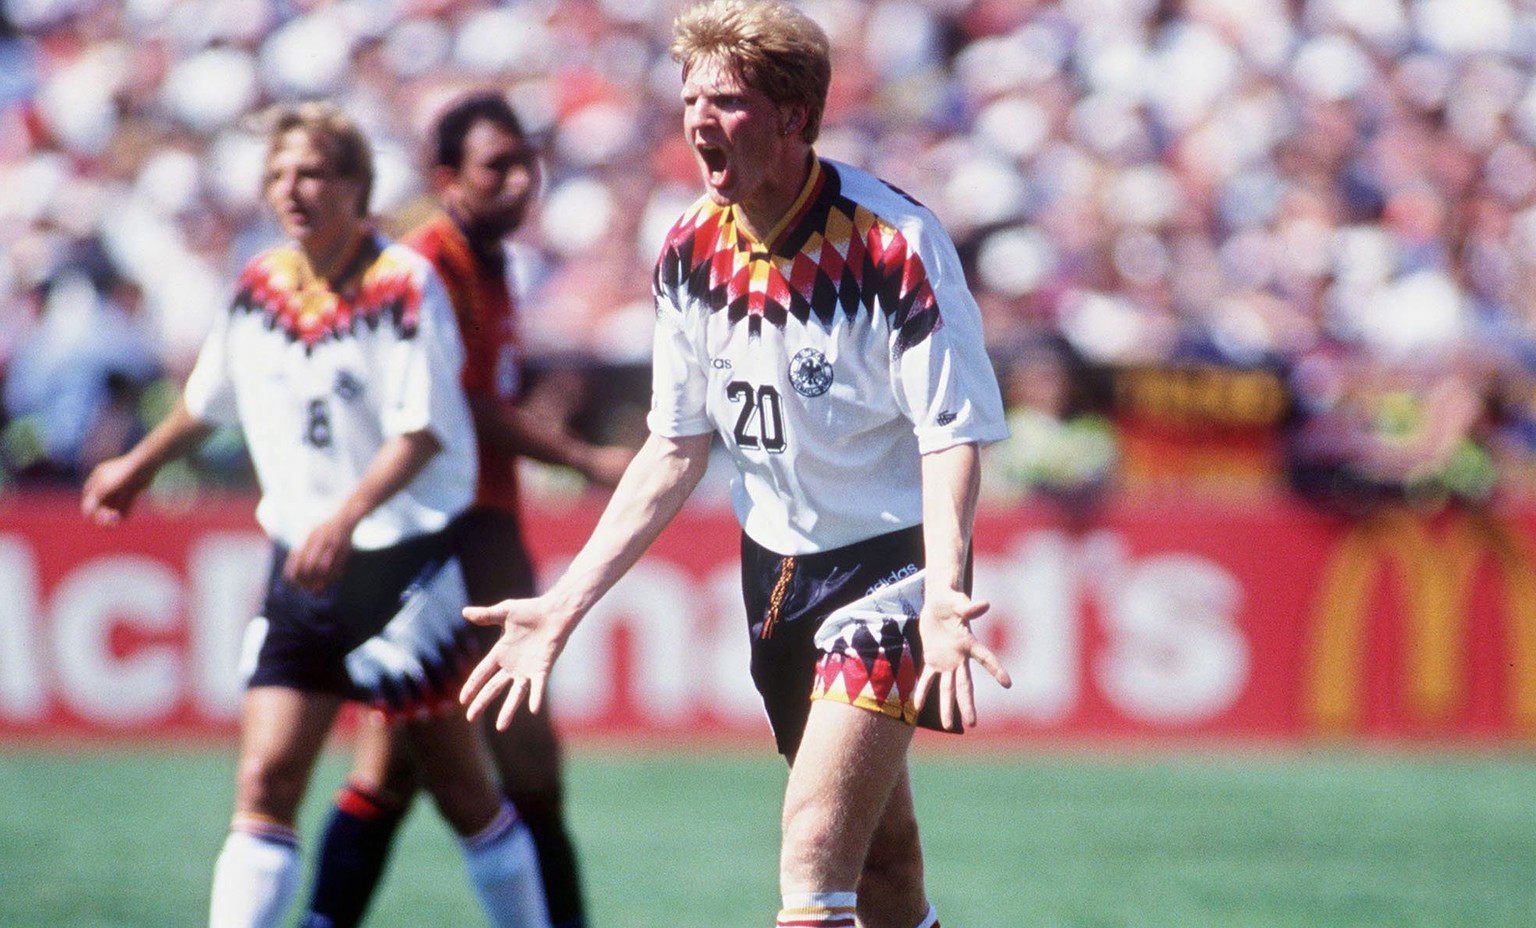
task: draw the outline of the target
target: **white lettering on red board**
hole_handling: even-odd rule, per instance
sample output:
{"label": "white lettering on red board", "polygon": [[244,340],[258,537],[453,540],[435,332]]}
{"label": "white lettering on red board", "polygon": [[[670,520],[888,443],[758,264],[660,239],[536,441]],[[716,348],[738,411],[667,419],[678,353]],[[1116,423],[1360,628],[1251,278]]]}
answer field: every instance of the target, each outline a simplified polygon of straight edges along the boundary
{"label": "white lettering on red board", "polygon": [[24,539],[0,535],[0,717],[13,722],[33,722],[42,719],[46,710],[46,692],[42,650],[38,643],[38,579],[35,559]]}
{"label": "white lettering on red board", "polygon": [[[992,643],[1015,683],[1008,691],[982,681],[976,688],[979,714],[1036,727],[1060,723],[1080,707],[1085,684],[1091,682],[1107,702],[1129,719],[1172,728],[1211,720],[1233,707],[1249,677],[1250,646],[1241,628],[1242,585],[1216,561],[1182,552],[1163,552],[1133,560],[1122,537],[1102,530],[1077,538],[1059,532],[1043,531],[1017,536],[1011,555],[977,557],[976,594],[992,603],[992,611],[976,622],[977,635]],[[1088,656],[1084,636],[1092,605],[1103,639]]]}
{"label": "white lettering on red board", "polygon": [[239,662],[246,625],[259,610],[271,559],[271,543],[263,537],[252,533],[210,533],[200,538],[189,554],[188,575],[191,579],[188,615],[195,617],[189,637],[191,676],[189,694],[195,711],[210,718],[236,719],[244,687]]}
{"label": "white lettering on red board", "polygon": [[154,639],[123,654],[115,654],[111,645],[114,624],[157,639],[180,630],[182,584],[173,571],[158,560],[136,556],[115,556],[93,559],[64,577],[51,602],[52,661],[57,673],[58,697],[85,720],[110,727],[129,726],[154,721],[176,704],[187,674],[182,649]]}
{"label": "white lettering on red board", "polygon": [[[1006,552],[977,556],[976,589],[993,607],[975,626],[978,634],[995,648],[1016,682],[1010,691],[978,679],[978,709],[986,723],[1044,731],[1073,717],[1090,691],[1127,719],[1171,730],[1216,718],[1234,706],[1250,676],[1250,645],[1240,626],[1243,590],[1234,576],[1212,559],[1167,550],[1134,558],[1122,536],[1104,530],[1077,537],[1052,530],[1016,534]],[[186,713],[213,725],[234,723],[242,687],[237,668],[242,629],[258,605],[268,566],[268,543],[257,533],[208,531],[190,541],[184,566],[138,555],[90,557],[66,569],[46,597],[35,557],[25,537],[0,535],[0,724],[33,724],[58,709],[104,731],[145,729]],[[734,556],[723,556],[703,579],[675,562],[654,555],[644,559],[600,601],[573,636],[550,684],[564,722],[600,724],[616,705],[628,705],[644,724],[679,727],[704,717],[728,726],[759,727],[763,713],[748,676],[746,629]],[[622,681],[615,670],[622,641],[630,673]],[[114,634],[134,642],[130,648],[113,648]],[[549,577],[564,564],[550,562]]]}
{"label": "white lettering on red board", "polygon": [[[265,576],[269,543],[258,534],[208,532],[190,543],[186,569],[143,555],[113,555],[82,560],[61,576],[45,604],[33,553],[23,537],[0,536],[0,652],[0,722],[15,724],[40,722],[54,706],[87,724],[107,730],[143,729],[165,721],[183,709],[189,698],[194,714],[214,724],[236,719],[242,682],[235,671],[241,631],[254,610]],[[132,648],[115,648],[114,635],[125,633],[133,639]]]}

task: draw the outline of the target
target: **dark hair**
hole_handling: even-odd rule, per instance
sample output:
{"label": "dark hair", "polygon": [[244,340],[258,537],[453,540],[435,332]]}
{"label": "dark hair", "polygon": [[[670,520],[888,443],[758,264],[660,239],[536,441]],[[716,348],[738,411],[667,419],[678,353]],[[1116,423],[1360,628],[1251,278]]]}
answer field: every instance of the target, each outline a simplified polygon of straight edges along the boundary
{"label": "dark hair", "polygon": [[525,136],[521,123],[512,107],[501,94],[491,91],[473,93],[456,101],[439,116],[434,127],[434,142],[431,153],[432,166],[457,169],[462,165],[466,137],[477,122],[487,121],[521,138]]}

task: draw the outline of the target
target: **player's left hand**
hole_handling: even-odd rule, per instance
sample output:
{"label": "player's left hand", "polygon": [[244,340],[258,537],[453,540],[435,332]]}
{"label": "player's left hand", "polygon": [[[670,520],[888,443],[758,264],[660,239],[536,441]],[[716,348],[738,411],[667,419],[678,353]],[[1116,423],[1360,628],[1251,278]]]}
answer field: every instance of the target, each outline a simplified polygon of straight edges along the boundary
{"label": "player's left hand", "polygon": [[1011,677],[992,651],[976,638],[970,626],[971,622],[988,611],[991,604],[982,600],[974,600],[956,590],[930,590],[925,595],[925,603],[919,618],[924,662],[916,687],[914,706],[920,711],[936,684],[941,724],[947,729],[954,729],[957,708],[963,727],[975,727],[977,720],[970,662],[974,660],[1005,688],[1012,687]]}
{"label": "player's left hand", "polygon": [[284,575],[287,580],[310,591],[319,593],[338,578],[352,550],[351,537],[355,524],[338,514],[317,525],[300,546],[290,552],[284,566]]}

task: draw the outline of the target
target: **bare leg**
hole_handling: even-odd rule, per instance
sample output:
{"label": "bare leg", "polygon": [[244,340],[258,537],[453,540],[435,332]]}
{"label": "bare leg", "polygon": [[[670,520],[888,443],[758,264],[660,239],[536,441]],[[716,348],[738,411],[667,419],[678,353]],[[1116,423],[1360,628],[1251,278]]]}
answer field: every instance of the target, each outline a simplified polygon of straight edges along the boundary
{"label": "bare leg", "polygon": [[503,804],[502,796],[490,780],[486,752],[478,732],[462,715],[452,711],[406,723],[406,731],[419,762],[416,768],[423,788],[431,794],[443,818],[461,836],[476,834],[497,818]]}
{"label": "bare leg", "polygon": [[403,807],[409,804],[419,786],[416,770],[416,761],[410,739],[401,726],[390,722],[377,712],[368,712],[360,722],[355,743],[353,764],[347,781],[378,795],[394,805]]}
{"label": "bare leg", "polygon": [[289,688],[267,686],[250,688],[243,698],[239,759],[236,775],[235,814],[254,816],[291,826],[304,796],[315,763],[341,705],[341,698],[332,695],[300,692]]}
{"label": "bare leg", "polygon": [[860,924],[869,928],[914,928],[927,912],[922,854],[908,771],[904,764],[900,778],[894,787],[873,839],[858,886],[858,916]]}
{"label": "bare leg", "polygon": [[428,719],[410,722],[407,726],[419,760],[418,771],[424,788],[432,795],[442,816],[460,836],[471,881],[494,928],[548,928],[549,922],[534,842],[525,824],[521,822],[489,779],[486,752],[477,729],[456,711]]}
{"label": "bare leg", "polygon": [[[913,928],[928,911],[921,880],[921,860],[906,773],[906,754],[914,729],[899,720],[824,699],[813,703],[804,736],[790,774],[784,802],[780,886],[784,895],[852,891],[861,888],[868,860],[876,865],[870,877],[891,896],[877,901],[869,915],[882,921],[865,923],[870,928]],[[883,846],[872,856],[872,847],[878,833]],[[918,874],[917,881],[902,881],[900,874]],[[899,784],[903,795],[894,795]]]}
{"label": "bare leg", "polygon": [[215,864],[209,911],[210,928],[275,928],[283,922],[299,881],[298,841],[293,824],[318,755],[341,703],[339,698],[276,687],[249,688],[243,698],[240,751],[235,784],[235,814],[231,830]]}
{"label": "bare leg", "polygon": [[496,768],[508,795],[530,794],[545,797],[558,804],[562,797],[562,759],[561,748],[548,712],[530,713],[524,705],[513,717],[511,724],[503,733],[494,729],[494,715],[488,714],[482,717],[484,733]]}
{"label": "bare leg", "polygon": [[563,755],[548,707],[535,715],[522,706],[505,732],[495,731],[493,716],[483,716],[485,734],[504,792],[530,830],[538,852],[540,870],[553,928],[585,928],[585,907],[575,847],[565,824],[563,782]]}
{"label": "bare leg", "polygon": [[[575,849],[564,818],[561,748],[547,709],[534,716],[524,708],[516,713],[507,732],[496,732],[493,713],[483,717],[483,729],[503,791],[531,832],[537,850],[541,875],[552,924],[557,928],[585,928],[584,901]],[[528,557],[518,515],[489,506],[475,506],[465,517],[464,542],[459,553],[472,603],[488,603],[531,596],[535,591],[534,567]]]}

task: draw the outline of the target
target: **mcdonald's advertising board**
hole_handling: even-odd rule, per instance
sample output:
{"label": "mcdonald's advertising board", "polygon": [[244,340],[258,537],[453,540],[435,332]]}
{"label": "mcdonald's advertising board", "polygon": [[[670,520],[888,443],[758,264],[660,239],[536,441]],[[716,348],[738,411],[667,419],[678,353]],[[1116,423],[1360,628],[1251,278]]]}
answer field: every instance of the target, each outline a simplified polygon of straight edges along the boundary
{"label": "mcdonald's advertising board", "polygon": [[[1348,522],[1282,500],[1260,506],[1116,504],[1087,526],[1067,524],[1045,509],[989,510],[978,516],[975,593],[993,606],[975,627],[1013,674],[1012,690],[977,681],[981,727],[964,741],[1229,739],[1233,740],[1382,739],[1430,743],[1523,742],[1536,730],[1535,512],[1419,518],[1404,513]],[[259,600],[271,551],[251,521],[252,500],[234,497],[175,511],[143,508],[116,530],[86,525],[70,497],[0,496],[0,734],[10,738],[222,737],[234,733],[242,684],[238,670],[241,635]],[[746,674],[746,644],[737,571],[738,530],[729,511],[703,506],[686,509],[633,571],[592,611],[573,637],[551,684],[560,724],[574,736],[762,737],[762,713]],[[535,506],[527,518],[529,540],[546,581],[569,559],[597,520],[597,502]]]}

